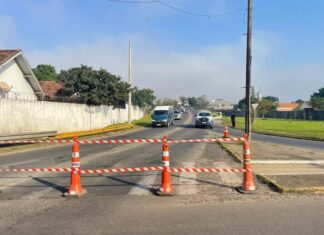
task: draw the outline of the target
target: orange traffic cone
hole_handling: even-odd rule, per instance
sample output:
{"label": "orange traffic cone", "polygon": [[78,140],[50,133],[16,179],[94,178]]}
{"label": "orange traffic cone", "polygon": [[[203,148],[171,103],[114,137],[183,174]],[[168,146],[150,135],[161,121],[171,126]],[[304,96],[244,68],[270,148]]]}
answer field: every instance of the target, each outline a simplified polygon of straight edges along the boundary
{"label": "orange traffic cone", "polygon": [[248,142],[249,141],[244,141],[243,150],[243,168],[247,171],[243,173],[243,182],[241,190],[241,192],[245,193],[250,192],[256,190],[253,177],[251,163],[251,157],[250,146]]}
{"label": "orange traffic cone", "polygon": [[72,149],[71,173],[71,181],[69,190],[63,195],[66,196],[75,196],[79,197],[84,195],[87,191],[82,187],[81,182],[80,164],[79,155],[79,145],[77,137],[73,137],[74,143]]}
{"label": "orange traffic cone", "polygon": [[230,136],[229,131],[227,126],[225,126],[224,129],[224,134],[223,138],[229,138]]}
{"label": "orange traffic cone", "polygon": [[160,189],[157,190],[157,194],[161,196],[172,196],[173,194],[172,186],[171,181],[171,176],[169,171],[168,171],[170,163],[169,152],[169,147],[165,136],[164,135],[162,146],[163,155],[162,156],[162,160],[164,164],[162,174],[161,186]]}

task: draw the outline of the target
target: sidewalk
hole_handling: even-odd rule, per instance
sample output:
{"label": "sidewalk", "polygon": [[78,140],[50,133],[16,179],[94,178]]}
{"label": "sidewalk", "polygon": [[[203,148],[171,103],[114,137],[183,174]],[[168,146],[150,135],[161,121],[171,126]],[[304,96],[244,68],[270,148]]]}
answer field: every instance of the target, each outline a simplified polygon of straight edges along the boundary
{"label": "sidewalk", "polygon": [[[324,192],[324,149],[315,152],[306,148],[299,148],[287,146],[285,145],[271,144],[259,141],[252,141],[251,145],[252,159],[252,167],[254,172],[258,177],[261,180],[267,183],[278,191],[283,192]],[[243,153],[242,144],[232,143],[228,144],[223,144],[232,154],[236,158],[242,162]]]}

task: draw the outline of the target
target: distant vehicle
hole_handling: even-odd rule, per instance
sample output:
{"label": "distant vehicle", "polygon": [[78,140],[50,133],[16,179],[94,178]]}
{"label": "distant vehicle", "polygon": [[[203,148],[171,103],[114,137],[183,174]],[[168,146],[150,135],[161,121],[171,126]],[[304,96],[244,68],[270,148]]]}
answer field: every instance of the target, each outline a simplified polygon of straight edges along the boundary
{"label": "distant vehicle", "polygon": [[177,120],[181,120],[182,119],[182,115],[180,110],[174,110],[174,119]]}
{"label": "distant vehicle", "polygon": [[186,113],[186,110],[183,106],[181,109],[181,113],[183,114]]}
{"label": "distant vehicle", "polygon": [[211,112],[207,111],[199,111],[195,116],[195,127],[208,127],[212,129],[213,127],[213,118]]}
{"label": "distant vehicle", "polygon": [[184,101],[184,105],[183,103],[184,107],[189,107],[189,102],[188,101]]}
{"label": "distant vehicle", "polygon": [[169,127],[172,125],[174,125],[174,114],[173,107],[171,106],[156,106],[154,110],[152,116],[151,114],[152,120],[152,127],[163,126]]}

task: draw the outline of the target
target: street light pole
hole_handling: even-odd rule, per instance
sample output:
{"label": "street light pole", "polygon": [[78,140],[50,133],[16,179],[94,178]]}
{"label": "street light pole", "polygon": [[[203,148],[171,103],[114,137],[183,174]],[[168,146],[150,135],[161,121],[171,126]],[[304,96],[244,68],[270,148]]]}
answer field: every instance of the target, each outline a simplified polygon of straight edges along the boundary
{"label": "street light pole", "polygon": [[246,105],[245,126],[245,133],[248,134],[248,137],[250,141],[251,135],[251,64],[252,60],[251,49],[252,38],[251,40],[252,32],[252,0],[248,0],[248,14],[247,35],[247,41],[246,62],[246,92],[245,101]]}
{"label": "street light pole", "polygon": [[[128,124],[131,124],[132,120],[132,96],[131,91],[129,91],[128,98]],[[131,73],[132,66],[131,68],[131,41],[129,41],[129,59],[128,76],[128,81],[131,87],[132,80]]]}

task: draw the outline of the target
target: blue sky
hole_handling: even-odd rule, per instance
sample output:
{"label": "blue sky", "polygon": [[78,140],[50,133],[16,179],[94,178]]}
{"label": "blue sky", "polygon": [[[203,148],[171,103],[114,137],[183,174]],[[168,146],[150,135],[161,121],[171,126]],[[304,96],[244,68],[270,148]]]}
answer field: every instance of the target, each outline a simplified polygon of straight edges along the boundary
{"label": "blue sky", "polygon": [[[246,23],[246,0],[166,0],[162,2],[187,11],[213,16],[208,18],[184,14],[158,3],[130,4],[113,2],[106,0],[0,0],[0,47],[5,49],[14,48],[21,48],[32,66],[42,63],[54,65],[58,70],[85,64],[98,68],[102,67],[127,79],[127,53],[128,39],[133,42],[134,84],[140,87],[148,87],[153,89],[159,97],[196,96],[205,94],[210,98],[221,98],[236,102],[244,96],[245,73]],[[320,0],[305,1],[299,0],[253,0],[253,70],[252,83],[264,95],[273,95],[279,97],[280,101],[292,101],[300,98],[307,100],[311,94],[324,85],[324,29],[324,1]],[[214,16],[233,11],[232,15]]]}

